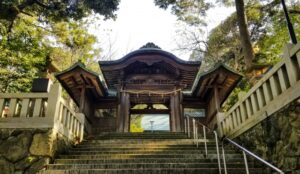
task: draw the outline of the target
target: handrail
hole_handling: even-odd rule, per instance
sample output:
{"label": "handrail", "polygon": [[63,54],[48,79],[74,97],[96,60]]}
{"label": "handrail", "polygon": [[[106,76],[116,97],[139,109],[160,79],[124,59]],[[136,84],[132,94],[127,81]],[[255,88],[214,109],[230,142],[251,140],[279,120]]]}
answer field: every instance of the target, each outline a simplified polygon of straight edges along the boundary
{"label": "handrail", "polygon": [[232,140],[226,137],[224,138],[223,139],[223,140],[227,140],[230,143],[244,152],[258,160],[271,168],[276,171],[280,173],[280,174],[284,174],[284,172],[268,162],[261,158],[256,155],[240,145]]}
{"label": "handrail", "polygon": [[207,129],[212,132],[213,132],[213,130],[200,122],[197,123],[199,124]]}
{"label": "handrail", "polygon": [[[199,122],[198,121],[196,126],[195,120],[193,117],[193,134],[194,144],[196,141],[196,145],[198,149],[198,142],[199,144],[198,137],[198,124],[202,125],[203,129],[204,142],[206,158],[208,154],[207,150],[206,133],[205,128],[207,129],[215,135],[215,139],[217,154],[218,164],[219,174],[222,174],[221,162],[219,150],[219,146],[218,139],[219,139],[216,131],[211,129],[208,127]],[[186,114],[185,113],[186,118],[192,118],[190,115]],[[187,123],[189,123],[189,119],[187,119]],[[190,129],[189,124],[188,126],[188,130]],[[190,132],[188,131],[188,136]]]}
{"label": "handrail", "polygon": [[[225,137],[221,139],[222,143],[222,151],[224,166],[225,174],[227,173],[227,169],[226,164],[223,144],[224,140],[228,141],[228,142],[241,150],[242,150],[244,157],[246,169],[247,173],[248,171],[248,166],[245,154],[246,153],[269,167],[274,170],[281,174],[284,174],[284,172],[278,168],[261,158],[245,148],[240,145],[232,140],[226,137]],[[204,129],[205,128],[209,130],[209,131],[214,133],[216,140],[216,145],[218,158],[219,170],[220,174],[221,172],[220,157],[218,143],[218,139],[219,137],[216,131],[199,122],[196,123],[200,125],[203,127],[203,131]],[[188,118],[189,116],[191,119],[190,115],[186,114],[184,115]],[[207,148],[206,141],[205,139],[205,148]],[[195,133],[194,131],[194,135],[196,134],[198,139],[198,137],[197,133]],[[204,130],[203,133],[206,134],[206,133]],[[206,135],[204,135],[204,136],[206,140]],[[193,137],[194,139],[196,138],[194,137]],[[207,156],[207,151],[206,154]],[[194,124],[193,125],[194,127]]]}

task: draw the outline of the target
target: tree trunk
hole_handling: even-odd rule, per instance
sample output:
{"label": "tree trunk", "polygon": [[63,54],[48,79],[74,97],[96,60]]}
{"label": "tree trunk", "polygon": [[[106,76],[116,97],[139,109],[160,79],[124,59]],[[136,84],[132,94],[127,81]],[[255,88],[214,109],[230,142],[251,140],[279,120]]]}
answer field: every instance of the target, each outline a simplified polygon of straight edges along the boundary
{"label": "tree trunk", "polygon": [[241,42],[243,50],[245,65],[246,65],[246,69],[249,70],[252,66],[252,62],[254,58],[254,54],[250,39],[250,37],[247,24],[245,13],[244,4],[244,0],[235,0],[236,11],[237,17],[237,21],[239,29],[240,37]]}

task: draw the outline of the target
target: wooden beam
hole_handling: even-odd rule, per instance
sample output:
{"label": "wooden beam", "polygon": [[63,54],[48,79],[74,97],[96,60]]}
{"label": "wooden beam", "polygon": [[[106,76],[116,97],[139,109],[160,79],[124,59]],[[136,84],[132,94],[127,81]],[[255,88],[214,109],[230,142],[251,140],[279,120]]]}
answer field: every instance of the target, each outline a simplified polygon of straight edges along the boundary
{"label": "wooden beam", "polygon": [[[208,79],[204,79],[201,84],[201,86],[199,83],[200,87],[199,89],[196,93],[196,94],[198,97],[201,93],[201,91],[203,91],[205,87],[206,87],[209,82]],[[197,82],[200,83],[200,81]]]}
{"label": "wooden beam", "polygon": [[85,89],[89,89],[96,88],[94,86],[90,85],[79,85],[75,87],[76,89],[87,88]]}
{"label": "wooden beam", "polygon": [[[219,75],[220,74],[215,74],[217,75],[213,75],[213,76],[209,81],[207,85],[207,86],[211,86],[215,84],[212,84],[215,82]],[[204,88],[204,90],[200,96],[200,97],[204,98],[205,95],[207,95],[207,90],[210,88]]]}
{"label": "wooden beam", "polygon": [[114,100],[107,99],[109,100],[102,100],[98,101],[92,105],[96,108],[94,109],[104,109],[117,108],[118,102],[118,100],[116,99],[112,99]]}
{"label": "wooden beam", "polygon": [[170,114],[170,110],[168,109],[130,109],[130,114]]}

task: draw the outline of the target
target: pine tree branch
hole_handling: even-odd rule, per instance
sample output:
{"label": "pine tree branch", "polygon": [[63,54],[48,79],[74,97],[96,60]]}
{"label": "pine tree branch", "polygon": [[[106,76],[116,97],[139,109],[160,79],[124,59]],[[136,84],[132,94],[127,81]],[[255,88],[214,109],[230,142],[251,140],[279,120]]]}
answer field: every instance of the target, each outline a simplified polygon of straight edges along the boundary
{"label": "pine tree branch", "polygon": [[298,14],[300,14],[300,10],[292,9],[294,10],[289,10],[289,13],[294,14],[300,15]]}
{"label": "pine tree branch", "polygon": [[51,7],[50,6],[43,3],[38,0],[34,0],[34,4],[35,3],[40,6],[46,9],[51,9]]}

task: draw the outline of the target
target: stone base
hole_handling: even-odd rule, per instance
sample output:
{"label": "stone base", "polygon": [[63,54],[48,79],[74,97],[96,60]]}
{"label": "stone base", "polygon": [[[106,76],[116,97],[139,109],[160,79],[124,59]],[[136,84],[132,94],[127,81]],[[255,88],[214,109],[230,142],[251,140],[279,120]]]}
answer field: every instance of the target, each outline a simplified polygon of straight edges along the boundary
{"label": "stone base", "polygon": [[253,128],[237,138],[235,140],[246,147],[273,164],[288,173],[294,174],[295,173],[300,173],[300,100],[298,99],[286,107],[282,110],[269,117],[265,120],[260,123]]}
{"label": "stone base", "polygon": [[26,174],[31,174],[36,173],[42,169],[46,165],[54,159],[57,154],[66,151],[72,144],[68,142],[64,138],[55,133],[54,133],[52,129],[0,129],[0,168],[1,174],[11,174],[15,173]]}

